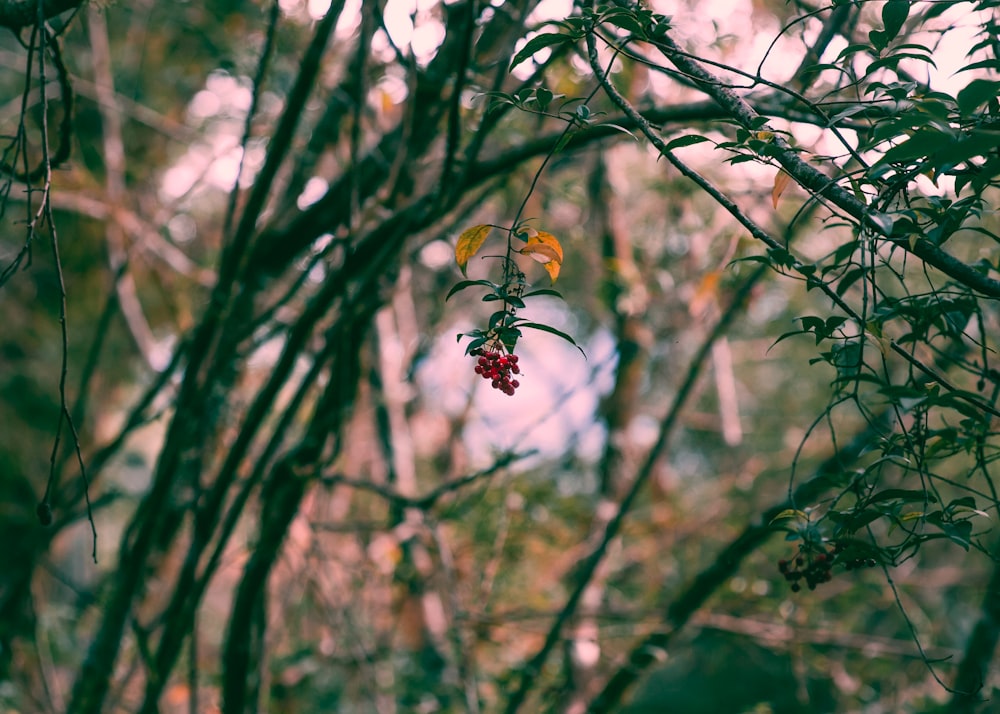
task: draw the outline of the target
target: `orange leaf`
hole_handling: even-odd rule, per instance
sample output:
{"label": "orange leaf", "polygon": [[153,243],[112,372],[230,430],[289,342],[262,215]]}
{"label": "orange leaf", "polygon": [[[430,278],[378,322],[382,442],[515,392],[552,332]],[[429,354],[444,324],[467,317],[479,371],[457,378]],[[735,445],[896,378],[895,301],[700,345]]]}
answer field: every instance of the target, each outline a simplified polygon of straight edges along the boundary
{"label": "orange leaf", "polygon": [[563,259],[563,252],[561,244],[552,234],[531,229],[526,232],[526,246],[518,252],[529,256],[543,265],[553,283],[557,280]]}
{"label": "orange leaf", "polygon": [[[534,237],[539,241],[547,245],[551,246],[554,250],[560,263],[563,261],[563,250],[559,241],[551,234],[544,231],[537,231]],[[531,241],[529,236],[529,238],[529,244]]]}
{"label": "orange leaf", "polygon": [[549,275],[552,283],[556,282],[561,268],[561,262],[553,260],[543,264],[543,267]]}
{"label": "orange leaf", "polygon": [[455,255],[456,263],[465,276],[468,261],[477,253],[485,240],[491,229],[491,225],[477,225],[466,230],[461,234],[455,248]]}
{"label": "orange leaf", "polygon": [[529,242],[528,245],[519,251],[521,254],[530,256],[533,259],[540,263],[546,263],[552,261],[561,262],[559,255],[553,247],[540,242]]}
{"label": "orange leaf", "polygon": [[776,209],[778,204],[779,199],[790,183],[791,177],[783,170],[779,170],[775,177],[771,195],[773,207]]}
{"label": "orange leaf", "polygon": [[697,286],[689,302],[689,311],[694,316],[699,316],[712,304],[718,300],[720,281],[723,271],[715,270],[704,275]]}

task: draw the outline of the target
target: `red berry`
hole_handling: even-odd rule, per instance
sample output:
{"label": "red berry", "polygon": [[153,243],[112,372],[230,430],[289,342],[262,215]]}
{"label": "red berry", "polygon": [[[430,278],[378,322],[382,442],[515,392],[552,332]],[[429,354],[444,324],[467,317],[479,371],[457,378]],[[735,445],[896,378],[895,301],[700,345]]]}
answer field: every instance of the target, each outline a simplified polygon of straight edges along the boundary
{"label": "red berry", "polygon": [[510,382],[511,386],[516,389],[516,388],[520,386],[520,385],[519,381],[515,379]]}

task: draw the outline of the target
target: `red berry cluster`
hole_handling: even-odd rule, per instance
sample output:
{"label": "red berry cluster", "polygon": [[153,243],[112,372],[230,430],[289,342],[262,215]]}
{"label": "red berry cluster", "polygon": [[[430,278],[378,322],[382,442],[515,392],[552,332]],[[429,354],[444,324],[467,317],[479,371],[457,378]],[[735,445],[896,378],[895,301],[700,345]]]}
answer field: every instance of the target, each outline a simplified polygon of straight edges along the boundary
{"label": "red berry cluster", "polygon": [[511,375],[519,374],[518,356],[514,354],[507,354],[499,349],[487,350],[477,348],[470,351],[471,356],[478,357],[474,372],[490,382],[493,388],[501,391],[510,396],[514,395],[515,391],[520,384],[517,379],[512,379]]}
{"label": "red berry cluster", "polygon": [[803,555],[798,555],[792,562],[784,559],[778,561],[779,571],[790,584],[790,589],[794,592],[799,592],[801,588],[800,580],[804,579],[809,589],[814,590],[821,583],[829,582],[832,578],[831,566],[834,561],[830,554],[822,552],[817,554],[807,553]]}

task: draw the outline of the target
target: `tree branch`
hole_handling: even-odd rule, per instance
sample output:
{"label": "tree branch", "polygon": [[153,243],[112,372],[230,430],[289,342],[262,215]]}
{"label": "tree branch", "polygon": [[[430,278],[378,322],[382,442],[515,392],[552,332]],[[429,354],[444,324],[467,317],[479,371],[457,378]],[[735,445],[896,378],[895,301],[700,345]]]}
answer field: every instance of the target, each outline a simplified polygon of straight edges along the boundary
{"label": "tree branch", "polygon": [[[804,161],[779,135],[774,136],[775,157],[787,173],[805,188],[816,195],[824,198],[856,220],[860,225],[882,236],[891,243],[916,256],[960,283],[984,295],[996,298],[1000,296],[1000,281],[990,278],[941,249],[925,238],[919,237],[912,241],[907,237],[893,237],[880,220],[875,219],[870,208],[839,184]],[[669,35],[653,42],[678,69],[689,76],[733,118],[748,129],[761,130],[756,121],[760,116],[748,103],[679,47]]]}
{"label": "tree branch", "polygon": [[24,27],[35,24],[38,18],[39,10],[41,4],[41,13],[46,20],[69,10],[77,8],[82,4],[83,0],[3,0],[0,4],[0,26],[5,27],[16,33]]}

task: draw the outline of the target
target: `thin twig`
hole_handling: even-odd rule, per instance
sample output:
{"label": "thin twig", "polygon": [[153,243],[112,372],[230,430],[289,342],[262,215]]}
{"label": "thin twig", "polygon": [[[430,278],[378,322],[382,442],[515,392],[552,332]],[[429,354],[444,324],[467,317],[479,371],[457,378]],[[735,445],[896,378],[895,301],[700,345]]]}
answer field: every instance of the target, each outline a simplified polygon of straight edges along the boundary
{"label": "thin twig", "polygon": [[264,45],[252,83],[251,103],[244,121],[244,126],[239,145],[241,152],[233,187],[230,192],[223,224],[222,236],[229,237],[236,214],[238,196],[240,192],[240,182],[246,161],[247,149],[252,133],[252,127],[259,103],[263,85],[273,52],[280,13],[280,4],[278,0],[274,0],[271,4]]}
{"label": "thin twig", "polygon": [[[89,482],[82,454],[79,435],[68,405],[66,386],[69,358],[69,346],[67,316],[67,293],[59,250],[57,230],[49,197],[52,183],[52,165],[50,160],[48,140],[47,101],[43,91],[42,96],[41,127],[43,160],[45,167],[42,208],[49,231],[51,249],[59,290],[59,318],[61,333],[61,361],[59,383],[60,413],[57,422],[50,459],[50,470],[46,490],[37,508],[39,518],[45,526],[51,521],[50,490],[55,480],[62,428],[65,424],[70,433],[84,485],[84,495],[87,507],[87,513],[92,532],[92,559],[97,563],[97,543],[98,535],[93,515],[89,491]],[[50,37],[44,25],[43,8],[39,2],[39,83],[44,87],[46,80],[46,65],[45,58],[46,42]]]}
{"label": "thin twig", "polygon": [[399,506],[421,510],[430,509],[444,496],[482,479],[490,477],[512,464],[535,455],[538,451],[532,450],[526,452],[508,453],[501,456],[492,464],[485,468],[441,484],[423,496],[407,496],[393,488],[369,481],[356,479],[339,474],[326,475],[321,478],[321,482],[328,487],[342,485],[373,493]]}

